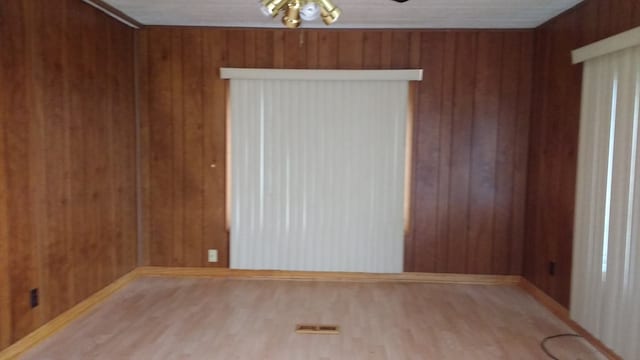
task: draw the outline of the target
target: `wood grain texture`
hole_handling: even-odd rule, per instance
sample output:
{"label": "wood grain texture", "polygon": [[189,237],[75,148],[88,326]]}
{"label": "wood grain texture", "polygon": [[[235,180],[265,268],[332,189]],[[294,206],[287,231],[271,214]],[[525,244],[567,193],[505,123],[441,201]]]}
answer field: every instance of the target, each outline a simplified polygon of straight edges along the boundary
{"label": "wood grain texture", "polygon": [[[12,322],[11,311],[9,264],[8,241],[3,239],[8,239],[8,227],[7,190],[6,177],[0,174],[0,349],[7,347],[11,342],[11,326]],[[4,130],[4,121],[0,121],[0,169],[6,169],[5,145]],[[0,109],[5,109],[7,96],[0,96]],[[0,83],[7,84],[4,72],[0,71]],[[4,30],[2,17],[0,19],[0,31]]]}
{"label": "wood grain texture", "polygon": [[[92,312],[25,354],[23,359],[141,359],[164,358],[255,359],[261,358],[288,359],[541,359],[546,357],[539,346],[539,341],[546,336],[571,331],[567,326],[517,286],[480,286],[427,284],[287,281],[265,281],[226,279],[156,278],[142,277],[131,283]],[[583,339],[559,339],[548,343],[549,348],[558,358],[605,359]],[[304,323],[340,325],[340,336],[315,336],[295,334],[295,325]]]}
{"label": "wood grain texture", "polygon": [[[141,105],[143,143],[144,242],[149,251],[145,264],[156,266],[228,266],[228,236],[225,221],[225,155],[226,83],[219,79],[218,67],[378,69],[423,68],[425,80],[415,86],[414,128],[411,230],[406,239],[406,271],[481,274],[520,274],[523,237],[531,66],[533,40],[532,31],[433,31],[377,30],[365,31],[273,30],[149,27],[140,32]],[[221,257],[217,264],[206,263],[207,249],[218,249]]]}
{"label": "wood grain texture", "polygon": [[490,275],[456,274],[420,273],[411,272],[395,274],[336,272],[283,271],[271,270],[239,270],[224,268],[198,268],[180,267],[176,268],[164,267],[153,267],[145,266],[136,269],[136,274],[140,276],[169,277],[231,278],[238,279],[285,280],[326,281],[371,282],[420,283],[445,284],[482,285],[513,285],[520,284],[522,277],[515,275]]}
{"label": "wood grain texture", "polygon": [[[640,6],[636,0],[587,0],[582,4],[536,29],[535,34],[535,63],[533,75],[534,83],[531,125],[528,195],[526,209],[527,217],[524,256],[524,276],[566,308],[569,304],[571,275],[574,210],[582,70],[582,65],[572,66],[569,51],[640,25]],[[556,262],[556,276],[550,276],[548,270],[550,261]]]}
{"label": "wood grain texture", "polygon": [[[76,321],[134,280],[144,277],[175,278],[199,278],[276,281],[307,281],[373,283],[401,283],[496,286],[509,286],[520,285],[524,282],[521,276],[500,275],[429,274],[421,273],[387,274],[323,272],[303,272],[248,270],[239,270],[207,268],[138,267],[51,320],[5,349],[0,351],[0,360],[7,360],[17,358]],[[536,289],[531,284],[530,287],[522,287],[535,294]]]}
{"label": "wood grain texture", "polygon": [[[91,7],[76,0],[57,1],[27,0],[0,2],[0,78],[2,83],[0,101],[0,251],[1,268],[0,275],[0,348],[12,343],[128,272],[136,265],[135,140],[133,70],[133,31]],[[40,306],[32,310],[29,303],[29,290],[34,288],[40,289]]]}

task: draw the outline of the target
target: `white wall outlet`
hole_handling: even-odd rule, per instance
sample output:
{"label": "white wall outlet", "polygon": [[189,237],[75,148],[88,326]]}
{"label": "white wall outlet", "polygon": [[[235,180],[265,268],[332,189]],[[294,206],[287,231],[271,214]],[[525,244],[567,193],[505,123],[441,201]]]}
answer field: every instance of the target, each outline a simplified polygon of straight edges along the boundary
{"label": "white wall outlet", "polygon": [[210,249],[212,250],[208,250],[208,262],[211,263],[217,263],[218,261],[218,251],[214,249]]}

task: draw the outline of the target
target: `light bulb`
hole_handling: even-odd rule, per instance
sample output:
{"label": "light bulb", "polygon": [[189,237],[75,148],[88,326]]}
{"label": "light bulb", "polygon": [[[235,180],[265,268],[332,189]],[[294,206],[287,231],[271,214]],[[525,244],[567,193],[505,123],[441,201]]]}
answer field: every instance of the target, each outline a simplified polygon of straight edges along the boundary
{"label": "light bulb", "polygon": [[303,6],[300,13],[300,16],[303,20],[308,21],[313,21],[319,18],[320,16],[320,7],[316,2],[312,1],[310,1]]}

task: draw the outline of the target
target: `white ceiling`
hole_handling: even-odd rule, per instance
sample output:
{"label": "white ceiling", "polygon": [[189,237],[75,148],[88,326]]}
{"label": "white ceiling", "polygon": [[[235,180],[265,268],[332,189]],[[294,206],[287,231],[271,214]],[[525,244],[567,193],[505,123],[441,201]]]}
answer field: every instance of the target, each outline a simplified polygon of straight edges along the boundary
{"label": "white ceiling", "polygon": [[[390,0],[333,0],[343,11],[342,17],[331,28],[533,28],[583,0],[410,0],[405,3],[397,3]],[[259,1],[253,0],[106,0],[106,2],[141,23],[147,25],[217,26],[224,27],[283,27],[279,20],[264,16],[259,9]],[[324,24],[319,20],[312,23],[304,23],[302,27],[323,28]]]}

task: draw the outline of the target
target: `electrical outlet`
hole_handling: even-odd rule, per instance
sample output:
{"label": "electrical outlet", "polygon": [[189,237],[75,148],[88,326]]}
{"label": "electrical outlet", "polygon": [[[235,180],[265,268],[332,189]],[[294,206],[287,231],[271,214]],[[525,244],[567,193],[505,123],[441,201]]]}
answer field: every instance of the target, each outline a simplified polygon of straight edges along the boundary
{"label": "electrical outlet", "polygon": [[211,263],[217,263],[218,261],[218,251],[215,249],[210,249],[212,250],[208,250],[208,262]]}
{"label": "electrical outlet", "polygon": [[39,292],[38,288],[36,288],[30,290],[30,300],[31,308],[34,308],[38,306],[39,304]]}

